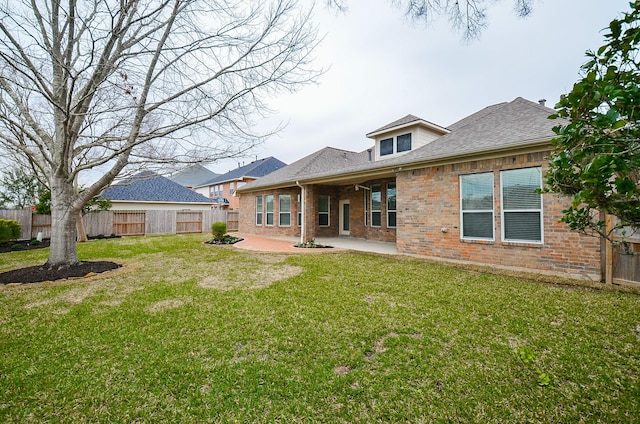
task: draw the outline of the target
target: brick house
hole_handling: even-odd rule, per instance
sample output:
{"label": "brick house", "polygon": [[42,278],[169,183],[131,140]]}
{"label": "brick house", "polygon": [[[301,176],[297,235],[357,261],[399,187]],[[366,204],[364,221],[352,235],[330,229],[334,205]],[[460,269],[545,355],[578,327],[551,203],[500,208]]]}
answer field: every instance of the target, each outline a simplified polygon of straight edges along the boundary
{"label": "brick house", "polygon": [[551,128],[559,122],[547,119],[553,110],[538,103],[518,98],[512,101],[489,106],[445,128],[409,114],[366,135],[375,142],[372,148],[359,153],[327,147],[240,188],[240,232],[269,236],[297,236],[306,241],[315,237],[352,237],[369,240],[395,242],[399,253],[456,262],[489,265],[507,269],[522,270],[599,280],[601,275],[600,240],[570,231],[566,225],[558,222],[569,200],[553,194],[539,194],[554,134]]}
{"label": "brick house", "polygon": [[239,206],[239,200],[235,195],[236,190],[257,179],[286,166],[285,163],[273,157],[268,157],[254,161],[247,165],[240,166],[224,174],[216,176],[193,187],[194,191],[210,199],[214,202],[214,207],[232,210],[237,210]]}

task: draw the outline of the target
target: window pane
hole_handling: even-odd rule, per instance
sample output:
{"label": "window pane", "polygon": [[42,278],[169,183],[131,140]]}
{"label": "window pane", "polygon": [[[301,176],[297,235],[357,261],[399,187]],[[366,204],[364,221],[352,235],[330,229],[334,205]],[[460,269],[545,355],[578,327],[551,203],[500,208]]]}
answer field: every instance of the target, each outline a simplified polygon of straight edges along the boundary
{"label": "window pane", "polygon": [[372,212],[372,214],[371,225],[374,226],[378,227],[381,226],[381,212],[377,211],[379,212]]}
{"label": "window pane", "polygon": [[290,226],[291,224],[290,213],[281,213],[280,216],[279,221],[279,225],[282,226]]}
{"label": "window pane", "polygon": [[505,240],[536,241],[542,241],[541,232],[541,216],[540,212],[504,212],[504,218]]}
{"label": "window pane", "polygon": [[272,212],[268,212],[266,218],[266,225],[273,225],[273,214]]}
{"label": "window pane", "polygon": [[291,211],[291,196],[289,195],[280,195],[279,198],[279,209],[280,213],[289,212]]}
{"label": "window pane", "polygon": [[387,216],[388,218],[387,227],[396,227],[396,212],[388,212]]}
{"label": "window pane", "polygon": [[274,196],[272,195],[267,195],[269,196],[265,196],[266,204],[266,211],[269,212],[273,212],[274,208]]}
{"label": "window pane", "polygon": [[464,175],[460,177],[461,184],[462,210],[493,210],[493,173],[482,173],[480,174]]}
{"label": "window pane", "polygon": [[318,211],[321,212],[329,212],[329,196],[327,195],[319,195],[318,202]]}
{"label": "window pane", "polygon": [[396,184],[394,183],[391,183],[387,184],[387,210],[390,211],[395,211],[396,209]]}
{"label": "window pane", "polygon": [[491,212],[467,213],[462,213],[463,220],[463,238],[472,238],[493,239],[493,221]]}
{"label": "window pane", "polygon": [[380,141],[380,156],[388,155],[393,154],[393,140],[392,138],[388,138]]}
{"label": "window pane", "polygon": [[380,184],[376,184],[371,186],[371,207],[372,211],[380,211],[381,209],[381,186]]}
{"label": "window pane", "polygon": [[403,134],[405,135],[398,136],[397,139],[397,152],[411,151],[411,134]]}
{"label": "window pane", "polygon": [[329,224],[329,215],[326,213],[323,213],[319,214],[319,225],[322,226],[328,226]]}
{"label": "window pane", "polygon": [[541,168],[526,168],[507,171],[502,172],[503,207],[505,210],[520,209],[540,209],[541,205],[541,195],[535,191],[541,187]]}

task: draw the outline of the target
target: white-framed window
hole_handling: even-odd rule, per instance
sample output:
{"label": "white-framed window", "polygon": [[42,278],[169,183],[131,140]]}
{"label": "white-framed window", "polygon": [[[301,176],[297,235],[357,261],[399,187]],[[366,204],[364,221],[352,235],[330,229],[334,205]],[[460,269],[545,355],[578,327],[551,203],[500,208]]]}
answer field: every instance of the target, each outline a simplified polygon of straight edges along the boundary
{"label": "white-framed window", "polygon": [[371,208],[370,206],[371,214],[371,227],[381,227],[381,184],[372,184],[371,187]]}
{"label": "white-framed window", "polygon": [[291,195],[279,195],[279,226],[291,226]]}
{"label": "white-framed window", "polygon": [[396,182],[392,183],[388,183],[387,186],[386,196],[387,210],[387,227],[391,228],[395,228],[397,226],[396,221],[397,214],[396,207]]}
{"label": "white-framed window", "polygon": [[411,133],[407,133],[409,134],[404,134],[397,137],[396,142],[396,152],[398,153],[402,152],[409,151],[412,149],[412,138]]}
{"label": "white-framed window", "polygon": [[258,226],[262,226],[263,222],[263,197],[261,196],[256,196],[255,200],[256,208],[256,225]]}
{"label": "white-framed window", "polygon": [[463,175],[459,176],[460,196],[461,239],[468,239],[494,240],[494,176],[493,172]]}
{"label": "white-framed window", "polygon": [[507,241],[533,243],[543,243],[542,195],[536,191],[542,188],[542,171],[540,167],[533,167],[501,171],[501,202],[502,240]]}
{"label": "white-framed window", "polygon": [[330,195],[318,195],[318,220],[319,226],[329,226],[330,222]]}
{"label": "white-framed window", "polygon": [[269,226],[273,226],[274,224],[274,196],[272,195],[267,195],[266,197],[265,195],[266,213],[266,225]]}
{"label": "white-framed window", "polygon": [[297,225],[300,226],[302,225],[302,203],[301,194],[298,194],[297,197]]}

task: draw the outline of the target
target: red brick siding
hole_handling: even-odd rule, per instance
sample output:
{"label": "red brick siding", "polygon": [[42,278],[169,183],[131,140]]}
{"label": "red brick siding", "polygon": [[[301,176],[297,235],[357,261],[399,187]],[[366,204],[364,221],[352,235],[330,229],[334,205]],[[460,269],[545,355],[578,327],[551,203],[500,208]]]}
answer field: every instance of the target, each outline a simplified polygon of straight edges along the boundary
{"label": "red brick siding", "polygon": [[[285,189],[264,191],[248,193],[243,193],[238,197],[240,206],[239,223],[239,231],[249,234],[284,237],[285,236],[300,236],[300,228],[297,224],[298,202],[298,197],[301,188],[295,187]],[[263,212],[263,221],[261,226],[256,225],[256,213],[255,209],[256,203],[256,196],[263,195],[263,207],[266,208],[265,196],[270,195],[274,195],[274,226],[266,226],[266,212]],[[291,226],[279,227],[279,195],[291,195]]]}
{"label": "red brick siding", "polygon": [[[554,273],[597,278],[600,273],[600,243],[598,239],[571,232],[565,224],[558,222],[562,215],[561,210],[568,206],[567,199],[551,194],[543,194],[543,213],[544,241],[542,245],[501,241],[500,170],[514,169],[541,165],[544,173],[546,166],[545,157],[548,151],[489,160],[477,161],[400,172],[397,178],[398,227],[397,244],[398,252],[402,253],[511,268],[539,270]],[[490,171],[494,172],[494,221],[495,241],[469,241],[460,239],[460,218],[459,175]]]}

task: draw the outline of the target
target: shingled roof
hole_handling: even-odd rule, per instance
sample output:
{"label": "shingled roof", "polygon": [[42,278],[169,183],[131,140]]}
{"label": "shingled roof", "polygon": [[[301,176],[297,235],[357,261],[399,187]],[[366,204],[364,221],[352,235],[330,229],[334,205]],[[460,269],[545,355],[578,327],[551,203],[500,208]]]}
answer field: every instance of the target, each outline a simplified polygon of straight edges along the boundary
{"label": "shingled roof", "polygon": [[204,203],[211,204],[212,200],[179,184],[153,172],[145,171],[134,176],[115,185],[106,188],[103,192],[103,196],[113,201],[165,202],[170,203]]}
{"label": "shingled roof", "polygon": [[[305,157],[267,176],[242,187],[239,191],[248,191],[268,187],[280,187],[293,185],[297,182],[312,182],[316,180],[343,177],[347,175],[389,171],[400,167],[426,165],[444,160],[449,161],[484,153],[503,151],[524,147],[547,144],[555,135],[551,128],[564,122],[560,120],[551,121],[547,117],[556,111],[536,103],[519,97],[512,101],[489,106],[447,127],[451,132],[438,138],[432,142],[409,153],[398,157],[375,161],[368,161],[368,151],[359,153],[330,148],[326,148]],[[408,119],[413,115],[409,115],[396,122]],[[393,128],[397,125],[381,127]]]}
{"label": "shingled roof", "polygon": [[203,183],[219,176],[219,174],[215,173],[199,164],[196,164],[188,167],[170,176],[169,179],[185,187],[196,187]]}
{"label": "shingled roof", "polygon": [[226,182],[240,180],[244,177],[259,178],[269,174],[277,170],[286,166],[287,164],[273,157],[267,157],[250,163],[250,164],[235,169],[211,179],[196,187],[203,187]]}

